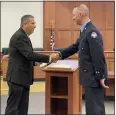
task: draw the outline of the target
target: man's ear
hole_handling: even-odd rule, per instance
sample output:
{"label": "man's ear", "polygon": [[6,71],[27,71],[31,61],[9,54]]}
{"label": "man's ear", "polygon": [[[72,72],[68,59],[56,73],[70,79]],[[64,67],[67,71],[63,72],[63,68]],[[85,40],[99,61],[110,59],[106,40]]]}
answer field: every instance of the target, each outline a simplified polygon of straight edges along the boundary
{"label": "man's ear", "polygon": [[23,26],[24,28],[26,25],[26,23],[24,23]]}
{"label": "man's ear", "polygon": [[30,22],[26,22],[22,25],[27,26],[27,24]]}
{"label": "man's ear", "polygon": [[79,16],[82,17],[82,13],[79,13]]}
{"label": "man's ear", "polygon": [[80,13],[80,16],[81,18],[85,16],[85,14],[84,13]]}
{"label": "man's ear", "polygon": [[86,15],[86,13],[81,13],[81,17],[87,16]]}

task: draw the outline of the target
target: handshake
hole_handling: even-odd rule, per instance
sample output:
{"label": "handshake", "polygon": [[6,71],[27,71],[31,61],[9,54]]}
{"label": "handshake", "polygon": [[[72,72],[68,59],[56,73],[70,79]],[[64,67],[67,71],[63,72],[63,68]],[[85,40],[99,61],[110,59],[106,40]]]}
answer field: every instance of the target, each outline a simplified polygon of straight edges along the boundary
{"label": "handshake", "polygon": [[50,62],[55,62],[59,60],[60,58],[61,60],[61,56],[60,53],[52,53],[50,56]]}

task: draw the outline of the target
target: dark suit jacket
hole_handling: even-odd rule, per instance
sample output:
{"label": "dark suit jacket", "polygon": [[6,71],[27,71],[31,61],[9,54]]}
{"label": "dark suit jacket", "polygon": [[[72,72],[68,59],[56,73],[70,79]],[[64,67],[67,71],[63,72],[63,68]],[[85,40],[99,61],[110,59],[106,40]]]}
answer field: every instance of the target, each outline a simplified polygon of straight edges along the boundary
{"label": "dark suit jacket", "polygon": [[76,43],[70,46],[62,51],[61,50],[62,59],[64,59],[77,52],[79,53],[79,66],[80,80],[80,84],[84,86],[92,87],[96,87],[100,86],[100,79],[106,78],[107,80],[107,70],[106,63],[104,55],[103,47],[103,43],[102,36],[98,29],[90,22],[88,22],[83,31],[80,36],[80,37],[76,42]]}
{"label": "dark suit jacket", "polygon": [[33,65],[35,61],[39,62],[43,62],[48,63],[49,61],[49,56],[44,55],[42,54],[38,54],[34,52],[33,51],[32,45],[30,40],[27,35],[21,27],[20,29],[16,31],[12,37],[11,37],[9,45],[9,55],[8,68],[6,77],[7,81],[22,85],[27,86],[31,85],[33,82]]}

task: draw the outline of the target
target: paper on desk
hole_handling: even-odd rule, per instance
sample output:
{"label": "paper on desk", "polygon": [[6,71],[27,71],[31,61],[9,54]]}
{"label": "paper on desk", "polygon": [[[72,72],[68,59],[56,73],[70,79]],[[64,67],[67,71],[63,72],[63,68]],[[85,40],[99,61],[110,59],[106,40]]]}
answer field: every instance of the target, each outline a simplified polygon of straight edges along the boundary
{"label": "paper on desk", "polygon": [[42,63],[42,65],[41,63],[39,67],[42,68],[46,67],[47,65],[47,63]]}
{"label": "paper on desk", "polygon": [[63,64],[59,64],[55,63],[51,65],[50,66],[50,67],[57,68],[71,68],[71,65]]}

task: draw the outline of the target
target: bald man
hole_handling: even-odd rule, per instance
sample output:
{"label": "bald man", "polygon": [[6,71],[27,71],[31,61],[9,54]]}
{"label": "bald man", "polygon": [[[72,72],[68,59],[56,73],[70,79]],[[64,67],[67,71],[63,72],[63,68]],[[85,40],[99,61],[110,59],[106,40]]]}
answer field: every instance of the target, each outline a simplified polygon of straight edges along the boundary
{"label": "bald man", "polygon": [[89,9],[83,4],[82,4],[79,6],[74,8],[73,11],[73,19],[76,23],[76,24],[81,26],[80,31],[80,36],[75,43],[70,46],[62,51],[58,54],[59,58],[64,59],[72,55],[77,52],[78,52],[79,56],[79,69],[80,83],[85,89],[85,100],[86,110],[86,114],[93,114],[91,115],[100,114],[105,114],[104,99],[105,88],[109,88],[110,87],[106,86],[107,76],[107,70],[106,63],[104,55],[103,46],[102,36],[98,29],[97,29],[95,25],[94,26],[89,18]]}

